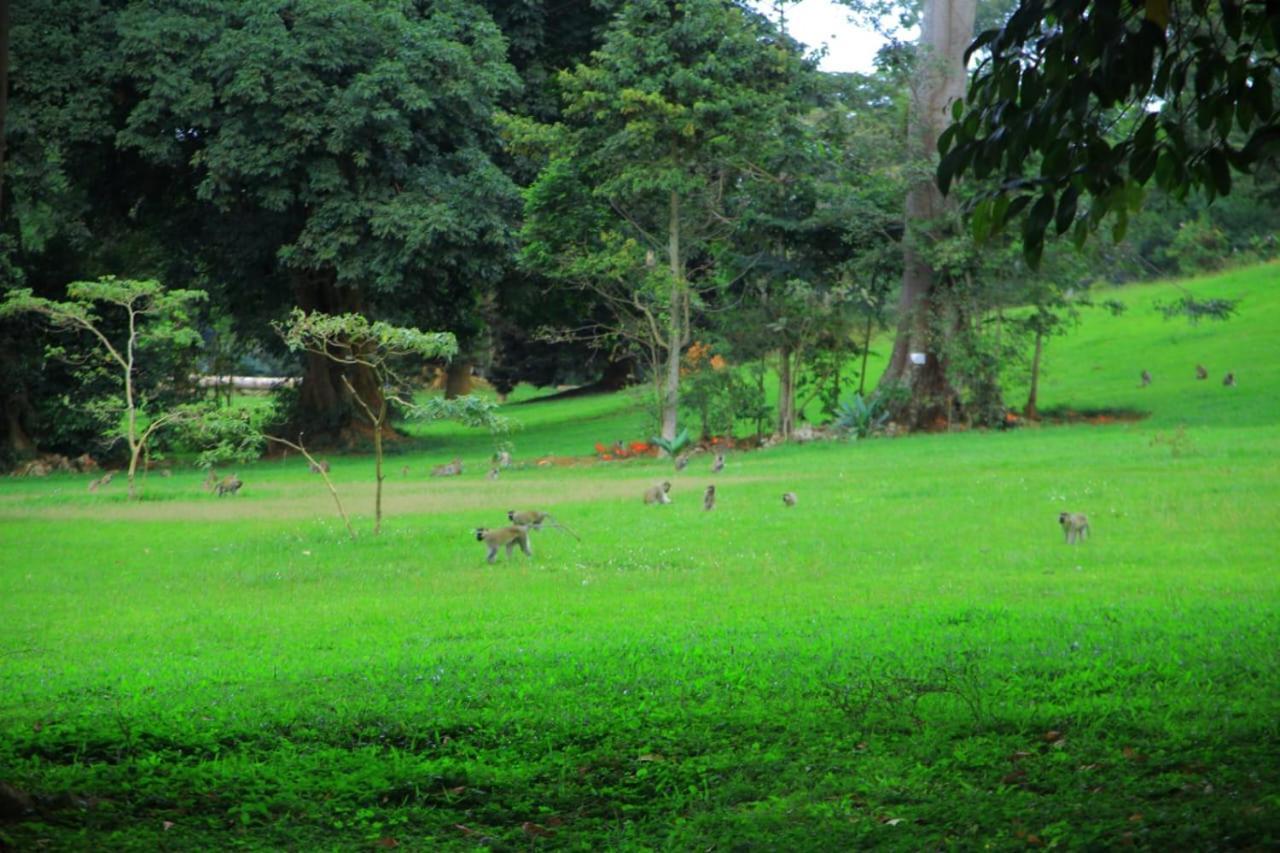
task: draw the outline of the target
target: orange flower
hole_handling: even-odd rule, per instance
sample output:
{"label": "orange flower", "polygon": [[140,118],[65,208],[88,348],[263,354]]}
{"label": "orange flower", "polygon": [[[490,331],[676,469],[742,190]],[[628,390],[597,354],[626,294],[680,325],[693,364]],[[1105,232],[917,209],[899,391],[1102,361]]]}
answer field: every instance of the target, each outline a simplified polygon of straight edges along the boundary
{"label": "orange flower", "polygon": [[724,358],[719,355],[715,355],[710,360],[711,367],[717,371],[721,370],[728,365],[727,364]]}
{"label": "orange flower", "polygon": [[604,461],[613,461],[613,456],[609,453],[603,453],[600,458]]}

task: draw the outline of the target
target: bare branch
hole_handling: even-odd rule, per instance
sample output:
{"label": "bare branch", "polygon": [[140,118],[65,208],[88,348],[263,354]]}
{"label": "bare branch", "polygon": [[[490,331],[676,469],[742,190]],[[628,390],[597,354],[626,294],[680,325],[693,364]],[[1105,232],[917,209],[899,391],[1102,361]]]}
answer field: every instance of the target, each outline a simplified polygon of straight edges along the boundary
{"label": "bare branch", "polygon": [[342,504],[336,489],[331,480],[325,466],[320,464],[306,449],[301,443],[302,435],[296,443],[280,437],[264,434],[265,438],[270,441],[282,444],[299,452],[307,459],[313,470],[317,471],[322,476],[327,487],[335,502],[338,511],[352,539],[358,538],[356,532],[353,528]]}

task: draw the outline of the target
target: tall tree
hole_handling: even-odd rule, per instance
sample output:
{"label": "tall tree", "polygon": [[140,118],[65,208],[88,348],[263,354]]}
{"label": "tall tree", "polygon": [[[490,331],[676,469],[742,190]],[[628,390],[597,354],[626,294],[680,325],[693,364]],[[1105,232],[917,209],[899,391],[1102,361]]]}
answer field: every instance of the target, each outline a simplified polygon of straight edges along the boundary
{"label": "tall tree", "polygon": [[777,435],[789,439],[807,400],[797,398],[798,388],[808,385],[808,400],[822,394],[833,409],[842,371],[855,348],[850,325],[861,308],[870,307],[865,297],[884,290],[873,259],[883,253],[900,227],[901,182],[893,176],[900,168],[900,131],[892,130],[892,101],[882,101],[879,83],[856,75],[841,79],[814,75],[811,86],[793,93],[792,103],[809,108],[776,131],[764,163],[772,179],[745,186],[738,242],[751,254],[738,262],[748,268],[741,295],[746,312],[731,311],[732,338],[741,342],[745,333],[759,336],[777,357]]}
{"label": "tall tree", "polygon": [[779,35],[763,20],[724,0],[642,0],[625,5],[592,60],[562,78],[566,101],[563,123],[555,128],[513,127],[516,138],[547,145],[548,163],[526,195],[525,256],[534,267],[567,282],[592,288],[617,309],[620,320],[638,331],[660,375],[661,434],[666,440],[676,437],[681,353],[688,343],[703,287],[711,282],[708,262],[733,229],[726,199],[740,183],[759,180],[761,152],[780,122],[801,61],[793,43]]}
{"label": "tall tree", "polygon": [[[181,0],[136,3],[121,16],[122,49],[131,83],[142,93],[119,138],[150,160],[190,171],[198,197],[227,219],[277,236],[275,258],[290,277],[290,302],[306,310],[338,314],[364,311],[375,304],[394,314],[449,314],[459,322],[470,310],[451,312],[450,306],[474,300],[476,287],[502,274],[516,190],[490,156],[497,146],[491,119],[498,99],[516,84],[501,34],[482,8],[467,0],[447,0],[426,4],[234,0],[217,4]],[[308,352],[300,398],[304,416],[339,430],[365,418],[343,377],[368,401],[381,396],[373,372],[363,365],[343,365]]]}
{"label": "tall tree", "polygon": [[931,422],[947,407],[952,394],[940,354],[942,349],[934,320],[943,308],[945,277],[938,275],[929,262],[925,248],[937,235],[931,232],[945,213],[943,198],[931,167],[940,135],[949,123],[953,103],[964,95],[965,80],[964,51],[972,37],[977,0],[925,0],[908,131],[908,156],[918,171],[908,191],[906,205],[907,232],[904,241],[904,269],[898,305],[898,329],[890,361],[880,384],[903,383],[910,387],[913,418],[917,427]]}

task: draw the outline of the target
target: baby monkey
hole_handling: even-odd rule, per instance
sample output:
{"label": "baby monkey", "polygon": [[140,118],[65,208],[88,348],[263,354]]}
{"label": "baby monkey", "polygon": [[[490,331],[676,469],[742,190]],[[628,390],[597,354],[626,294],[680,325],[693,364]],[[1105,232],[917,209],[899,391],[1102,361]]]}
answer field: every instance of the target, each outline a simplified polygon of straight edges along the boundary
{"label": "baby monkey", "polygon": [[1141,373],[1141,382],[1140,387],[1146,387],[1150,385],[1152,381],[1151,373],[1147,370],[1143,370]]}
{"label": "baby monkey", "polygon": [[488,549],[487,562],[493,563],[500,547],[505,546],[507,559],[511,559],[513,549],[518,544],[527,556],[532,556],[528,527],[520,525],[512,525],[503,528],[491,529],[481,527],[475,530],[476,539],[485,543]]}
{"label": "baby monkey", "polygon": [[716,495],[715,485],[708,485],[704,493],[704,511],[709,511],[713,509],[715,505]]}
{"label": "baby monkey", "polygon": [[674,465],[676,471],[683,471],[689,465],[690,459],[689,454],[682,454],[675,459]]}
{"label": "baby monkey", "polygon": [[664,481],[662,484],[650,487],[644,493],[644,502],[646,505],[655,504],[670,504],[671,500],[668,494],[671,488],[670,481]]}
{"label": "baby monkey", "polygon": [[711,468],[711,473],[719,473],[724,469],[726,461],[724,453],[717,453]]}
{"label": "baby monkey", "polygon": [[309,467],[310,472],[315,474],[328,473],[330,472],[330,463],[326,460],[319,460],[321,461],[311,463]]}
{"label": "baby monkey", "polygon": [[1088,537],[1090,530],[1087,515],[1083,513],[1060,512],[1058,520],[1064,532],[1067,544],[1075,544],[1080,540]]}
{"label": "baby monkey", "polygon": [[577,535],[554,519],[551,514],[539,511],[518,511],[510,510],[507,514],[509,520],[515,525],[526,526],[534,530],[540,530],[543,524],[548,524],[567,533],[577,540],[581,541]]}
{"label": "baby monkey", "polygon": [[1236,387],[1236,378],[1233,372],[1229,372],[1224,376],[1222,384],[1226,387]]}
{"label": "baby monkey", "polygon": [[1197,380],[1206,380],[1209,376],[1207,369],[1203,365],[1197,364],[1195,372]]}
{"label": "baby monkey", "polygon": [[797,505],[797,495],[793,492],[786,492],[782,494],[782,499],[784,506],[789,508]]}

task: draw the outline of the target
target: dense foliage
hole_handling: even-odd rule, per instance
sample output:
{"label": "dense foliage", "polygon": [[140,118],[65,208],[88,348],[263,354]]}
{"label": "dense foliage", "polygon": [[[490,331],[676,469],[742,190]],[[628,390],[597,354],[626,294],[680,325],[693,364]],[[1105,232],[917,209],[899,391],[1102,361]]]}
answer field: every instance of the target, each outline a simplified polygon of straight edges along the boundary
{"label": "dense foliage", "polygon": [[[491,2],[193,2],[31,0],[9,10],[0,193],[0,287],[62,302],[69,283],[110,275],[208,294],[191,323],[200,340],[177,361],[149,361],[139,382],[180,403],[195,390],[165,378],[199,372],[301,375],[301,387],[281,393],[290,435],[304,429],[315,443],[363,443],[369,419],[348,388],[373,389],[367,369],[288,349],[272,329],[294,308],[452,333],[460,350],[445,369],[450,397],[481,375],[504,397],[520,383],[614,389],[639,381],[664,385],[653,415],[666,435],[678,419],[698,418],[701,430],[790,434],[811,400],[831,419],[854,389],[867,393],[864,363],[879,331],[899,324],[905,194],[932,166],[904,155],[911,86],[928,64],[898,44],[872,75],[823,75],[774,18],[736,3]],[[1018,305],[1053,306],[1092,284],[1211,269],[1275,255],[1280,218],[1268,103],[1275,85],[1274,16],[1256,2],[1209,9],[1189,1],[1171,4],[982,6],[977,69],[960,122],[944,140],[943,183],[958,174],[969,226],[945,223],[917,254],[947,279],[950,293],[922,318],[965,413],[1003,414],[1002,386],[1033,350],[1004,315]],[[0,319],[0,466],[41,451],[101,453],[101,422],[64,400],[101,397],[110,383],[50,354],[67,341],[14,318]],[[1067,224],[1082,236],[1109,210],[1126,225],[1122,241],[1092,244],[1071,261],[1042,234]],[[729,372],[677,374],[693,343],[710,346]],[[1066,56],[1078,56],[1088,74],[1057,88]],[[1022,209],[1027,227],[1021,239],[992,236]],[[1039,274],[1011,259],[1044,257]]]}
{"label": "dense foliage", "polygon": [[1111,214],[1116,235],[1124,235],[1130,215],[1142,204],[1142,188],[1153,178],[1161,190],[1181,197],[1198,188],[1210,199],[1231,193],[1234,173],[1273,172],[1280,149],[1280,122],[1275,91],[1280,81],[1280,15],[1274,3],[1248,0],[1212,4],[1205,0],[1151,0],[1145,3],[1024,0],[1002,27],[984,31],[966,53],[985,52],[963,104],[955,105],[956,122],[940,141],[939,183],[944,192],[961,173],[1000,182],[973,210],[974,230],[981,236],[1021,216],[1023,249],[1034,264],[1051,227],[1059,236],[1071,231],[1078,245]]}

